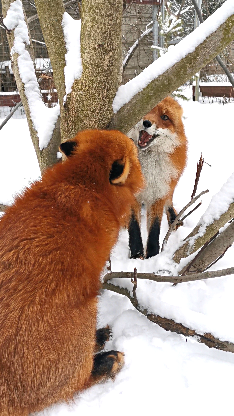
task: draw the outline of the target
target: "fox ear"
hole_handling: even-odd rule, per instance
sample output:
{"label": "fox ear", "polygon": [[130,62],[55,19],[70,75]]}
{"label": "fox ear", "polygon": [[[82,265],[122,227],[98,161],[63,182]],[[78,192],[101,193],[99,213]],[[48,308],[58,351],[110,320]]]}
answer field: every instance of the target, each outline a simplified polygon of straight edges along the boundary
{"label": "fox ear", "polygon": [[124,184],[129,174],[130,168],[130,163],[128,158],[124,159],[126,160],[117,160],[113,162],[109,177],[110,182],[111,184],[120,185]]}
{"label": "fox ear", "polygon": [[60,148],[59,146],[60,151],[66,155],[68,157],[72,155],[74,151],[77,146],[77,142],[75,141],[68,141],[61,143]]}

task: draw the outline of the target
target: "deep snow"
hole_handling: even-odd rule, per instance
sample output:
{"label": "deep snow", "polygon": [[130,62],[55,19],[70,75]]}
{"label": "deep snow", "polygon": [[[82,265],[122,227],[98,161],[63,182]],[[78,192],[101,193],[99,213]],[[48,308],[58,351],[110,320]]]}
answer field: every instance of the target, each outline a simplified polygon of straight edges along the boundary
{"label": "deep snow", "polygon": [[[42,413],[50,416],[93,415],[106,416],[110,414],[159,415],[193,416],[197,413],[201,416],[227,414],[233,414],[233,388],[234,358],[233,354],[211,349],[193,339],[167,332],[149,321],[132,307],[127,298],[105,290],[100,296],[98,326],[111,325],[114,337],[105,345],[107,349],[117,349],[125,353],[125,366],[114,381],[110,381],[93,387],[79,395],[71,405],[61,404]],[[234,147],[233,120],[234,104],[202,104],[191,102],[182,102],[184,110],[184,122],[189,143],[189,150],[187,166],[175,192],[174,200],[176,209],[180,210],[190,199],[195,179],[196,165],[202,152],[205,162],[201,175],[197,193],[208,188],[210,192],[202,197],[203,205],[184,221],[184,226],[171,236],[165,251],[155,258],[142,261],[128,259],[127,232],[122,231],[118,242],[112,253],[112,270],[132,271],[135,265],[139,271],[155,271],[166,270],[166,273],[176,273],[177,268],[170,259],[170,254],[184,237],[191,231],[207,208],[212,198],[233,173],[233,153]],[[137,293],[140,303],[151,311],[173,319],[201,332],[210,332],[221,339],[234,342],[233,316],[234,312],[234,275],[207,280],[175,285],[145,281],[138,281]],[[11,119],[1,131],[0,144],[1,163],[0,168],[0,203],[10,203],[13,195],[39,176],[39,170],[25,119]],[[233,246],[213,268],[219,269],[233,266]],[[163,218],[162,239],[167,230],[166,217]],[[130,288],[130,281],[123,280],[121,284]],[[227,192],[233,194],[233,181]],[[219,209],[223,200],[219,200],[215,205]],[[145,240],[147,233],[143,230]]]}

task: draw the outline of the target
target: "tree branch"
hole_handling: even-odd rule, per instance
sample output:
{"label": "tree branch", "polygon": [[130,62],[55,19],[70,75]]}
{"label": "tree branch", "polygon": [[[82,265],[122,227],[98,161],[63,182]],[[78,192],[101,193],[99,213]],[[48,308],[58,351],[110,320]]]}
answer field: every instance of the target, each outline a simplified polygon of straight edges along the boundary
{"label": "tree branch", "polygon": [[13,108],[9,114],[3,121],[0,126],[0,130],[4,127],[9,120],[20,106],[22,106],[22,102],[20,100],[20,102],[16,104],[14,108]]}
{"label": "tree branch", "polygon": [[126,55],[123,61],[123,73],[129,61],[133,55],[135,51],[138,47],[140,43],[142,40],[143,39],[153,31],[153,27],[149,28],[148,27],[134,43],[129,50]]}
{"label": "tree branch", "polygon": [[[160,101],[191,78],[194,74],[207,64],[234,39],[234,15],[232,15],[215,31],[209,36],[191,52],[178,62],[177,62],[152,81],[129,101],[128,103],[122,106],[109,123],[108,128],[117,128],[126,133],[146,114]],[[158,64],[160,66],[161,59],[164,59],[170,51],[151,65],[156,65],[155,70]],[[174,53],[177,47],[181,48],[181,45],[176,45],[173,49]],[[193,32],[185,38],[189,41],[189,37],[193,35]]]}
{"label": "tree branch", "polygon": [[234,221],[232,221],[230,225],[222,232],[212,239],[210,243],[203,247],[189,265],[186,266],[185,270],[181,272],[182,274],[186,272],[186,274],[191,273],[195,273],[202,272],[210,267],[218,261],[225,253],[228,249],[234,242]]}
{"label": "tree branch", "polygon": [[189,202],[179,213],[173,222],[170,226],[168,231],[163,241],[162,247],[162,251],[163,251],[168,240],[172,232],[173,231],[175,230],[179,222],[182,221],[196,209],[200,206],[201,203],[199,204],[185,216],[184,216],[182,220],[181,217],[188,208],[193,204],[204,194],[210,191],[209,190],[203,191],[200,194],[189,201]]}
{"label": "tree branch", "polygon": [[234,353],[234,344],[230,342],[226,341],[222,341],[214,337],[211,333],[199,334],[194,330],[187,327],[170,319],[157,315],[150,313],[145,309],[140,306],[136,298],[132,297],[127,289],[124,289],[109,283],[104,283],[102,287],[104,289],[109,290],[127,297],[135,308],[148,319],[152,322],[154,322],[167,331],[175,332],[175,333],[184,335],[186,337],[196,337],[198,342],[203,343],[210,348],[215,348],[217,349]]}
{"label": "tree branch", "polygon": [[197,168],[195,182],[193,190],[191,197],[192,200],[196,194],[198,184],[200,177],[201,171],[203,167],[204,162],[204,158],[202,158],[202,153],[199,160],[199,162],[197,164]]}
{"label": "tree branch", "polygon": [[173,257],[173,260],[178,263],[180,262],[181,258],[187,257],[188,255],[193,253],[202,247],[203,247],[206,242],[210,241],[212,237],[218,233],[220,228],[222,228],[226,223],[234,218],[234,202],[230,204],[230,205],[227,211],[221,215],[218,219],[214,219],[212,223],[206,226],[201,236],[199,231],[202,226],[202,218],[200,222],[186,238],[184,241],[183,245],[176,250]]}
{"label": "tree branch", "polygon": [[[234,267],[223,269],[222,270],[208,271],[201,273],[193,273],[184,275],[174,276],[169,276],[159,275],[152,273],[137,273],[137,277],[138,279],[149,280],[160,282],[178,284],[180,283],[193,281],[224,276],[234,274]],[[112,279],[117,278],[128,278],[132,280],[136,279],[136,274],[133,272],[111,272],[106,274],[103,278],[103,282],[105,283]]]}
{"label": "tree branch", "polygon": [[[66,50],[62,22],[65,10],[62,0],[47,0],[46,2],[43,0],[35,0],[36,7],[43,35],[45,41],[53,71],[53,76],[58,94],[60,105],[60,115],[62,120],[65,120],[65,115],[63,101],[65,94],[65,78],[64,69],[66,64],[65,59]],[[62,138],[65,134],[63,131],[63,123],[61,123],[61,130]],[[56,137],[57,145],[58,150],[58,140]],[[48,15],[48,19],[44,17]]]}

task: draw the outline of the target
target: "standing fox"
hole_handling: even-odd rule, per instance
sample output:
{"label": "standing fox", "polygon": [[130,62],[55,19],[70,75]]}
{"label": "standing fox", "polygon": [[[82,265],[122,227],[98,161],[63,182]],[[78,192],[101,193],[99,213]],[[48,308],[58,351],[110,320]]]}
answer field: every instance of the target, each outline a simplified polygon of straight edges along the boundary
{"label": "standing fox", "polygon": [[169,225],[175,220],[176,214],[172,201],[174,190],[183,171],[186,165],[187,147],[187,141],[182,120],[182,107],[171,97],[166,97],[147,114],[127,135],[133,139],[138,148],[138,153],[143,172],[146,182],[146,187],[142,193],[138,196],[137,201],[132,210],[132,214],[129,226],[129,242],[131,258],[144,258],[144,252],[140,230],[140,214],[141,204],[144,203],[147,209],[147,218],[148,238],[146,252],[146,259],[159,253],[159,240],[160,228],[164,207],[167,215]]}

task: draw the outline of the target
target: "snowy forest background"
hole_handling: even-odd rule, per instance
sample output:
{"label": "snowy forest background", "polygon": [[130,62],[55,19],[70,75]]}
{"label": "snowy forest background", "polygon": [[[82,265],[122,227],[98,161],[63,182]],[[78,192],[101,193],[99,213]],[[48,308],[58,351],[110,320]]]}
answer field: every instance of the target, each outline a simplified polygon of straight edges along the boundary
{"label": "snowy forest background", "polygon": [[[233,295],[234,287],[233,274],[230,275],[179,283],[158,282],[138,279],[137,299],[142,308],[150,314],[171,320],[195,332],[185,335],[167,331],[149,320],[145,315],[135,309],[128,297],[106,290],[101,291],[99,302],[98,328],[109,324],[113,329],[112,339],[106,344],[106,349],[117,349],[125,353],[125,366],[116,379],[93,387],[81,394],[70,404],[60,404],[43,413],[50,415],[74,415],[79,413],[104,415],[131,412],[137,415],[147,412],[150,416],[156,413],[166,415],[172,412],[176,415],[215,414],[231,413],[233,406],[232,385],[234,358],[233,352],[234,336],[232,320],[233,314]],[[187,84],[180,91],[189,101],[178,99],[184,110],[184,122],[189,145],[187,166],[176,190],[174,200],[175,207],[178,211],[189,202],[193,188],[196,174],[196,166],[201,154],[205,161],[198,185],[197,194],[209,188],[209,193],[202,196],[202,206],[185,219],[183,227],[172,233],[164,250],[157,257],[142,261],[129,259],[127,230],[122,230],[118,242],[111,255],[112,271],[132,272],[135,267],[139,273],[154,273],[163,276],[177,276],[184,265],[191,261],[195,254],[187,255],[178,264],[173,261],[173,254],[200,220],[204,227],[217,220],[234,205],[233,151],[233,138],[232,119],[234,103],[198,103],[192,101],[192,87]],[[12,30],[15,26],[14,16],[19,16],[18,29],[17,59],[20,67],[20,58],[22,58],[20,73],[30,111],[26,113],[27,119],[16,114],[1,130],[0,137],[0,204],[11,204],[15,194],[22,191],[29,184],[40,177],[39,159],[54,133],[53,129],[59,112],[58,106],[49,109],[40,101],[36,81],[33,77],[33,69],[24,48],[28,41],[20,0],[15,0],[12,10],[4,24]],[[117,114],[149,85],[195,49],[234,14],[234,8],[232,0],[227,0],[219,11],[193,34],[171,49],[141,75],[115,92],[112,113]],[[66,95],[72,94],[73,83],[82,73],[81,57],[71,42],[68,51],[66,77]],[[221,270],[233,267],[233,246],[209,270]],[[79,24],[66,16],[64,25],[68,42],[79,32]],[[208,333],[224,346],[220,350],[201,344]],[[131,279],[117,279],[110,282],[132,293]],[[167,230],[167,223],[164,217],[162,226],[161,245]],[[32,141],[33,129],[37,134],[36,153]],[[226,221],[220,233],[234,224]],[[63,129],[71,134],[73,130],[65,123]],[[143,211],[142,216],[144,240],[146,235]],[[80,36],[75,36],[76,46]],[[68,35],[72,26],[72,37]],[[32,89],[27,87],[30,80]],[[73,66],[76,72],[70,71]]]}

